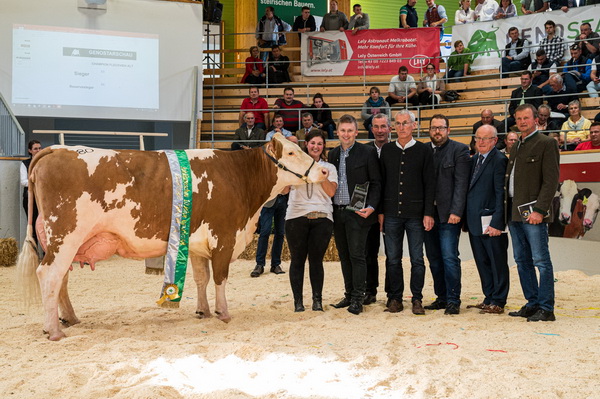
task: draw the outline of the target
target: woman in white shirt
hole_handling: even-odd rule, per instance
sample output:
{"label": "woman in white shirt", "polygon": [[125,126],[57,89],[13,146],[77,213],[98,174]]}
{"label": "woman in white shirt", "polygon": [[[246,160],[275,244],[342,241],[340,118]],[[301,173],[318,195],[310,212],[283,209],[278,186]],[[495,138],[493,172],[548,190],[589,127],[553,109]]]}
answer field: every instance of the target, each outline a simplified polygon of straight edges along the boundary
{"label": "woman in white shirt", "polygon": [[476,17],[475,16],[475,11],[470,8],[471,0],[461,0],[459,9],[456,10],[455,15],[455,24],[459,25],[460,24],[470,23],[475,21]]}
{"label": "woman in white shirt", "polygon": [[322,300],[322,293],[324,277],[323,259],[331,238],[333,229],[333,211],[332,200],[337,188],[337,172],[335,166],[327,162],[324,152],[326,141],[324,133],[319,130],[311,130],[305,137],[306,146],[305,151],[321,166],[329,170],[329,176],[324,182],[317,184],[309,184],[291,187],[288,203],[285,227],[286,237],[291,256],[289,276],[294,299],[295,312],[301,312],[305,310],[303,303],[303,288],[305,264],[307,256],[309,261],[309,274],[312,290],[312,311],[323,311]]}

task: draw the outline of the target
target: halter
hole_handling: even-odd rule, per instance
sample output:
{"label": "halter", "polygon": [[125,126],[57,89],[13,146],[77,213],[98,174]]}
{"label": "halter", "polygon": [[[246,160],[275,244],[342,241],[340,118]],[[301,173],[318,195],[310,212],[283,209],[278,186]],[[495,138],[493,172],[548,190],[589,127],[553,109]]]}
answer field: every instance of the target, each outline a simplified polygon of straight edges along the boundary
{"label": "halter", "polygon": [[305,175],[302,175],[289,169],[268,153],[266,149],[266,146],[263,146],[263,151],[268,158],[275,163],[276,166],[281,169],[294,175],[302,180],[306,183],[308,183],[307,177],[310,171],[314,165],[315,164],[315,160],[313,159],[311,164],[304,174]]}

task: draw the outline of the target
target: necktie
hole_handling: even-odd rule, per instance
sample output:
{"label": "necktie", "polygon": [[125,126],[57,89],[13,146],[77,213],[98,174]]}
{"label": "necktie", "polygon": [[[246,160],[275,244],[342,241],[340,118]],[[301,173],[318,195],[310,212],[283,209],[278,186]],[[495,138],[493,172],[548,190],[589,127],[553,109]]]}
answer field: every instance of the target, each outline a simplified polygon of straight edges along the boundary
{"label": "necktie", "polygon": [[473,184],[476,178],[480,168],[482,164],[484,159],[483,155],[480,154],[474,170],[473,173],[470,184],[471,185]]}
{"label": "necktie", "polygon": [[521,101],[520,101],[519,105],[521,105],[525,104],[525,90],[523,90],[522,93]]}

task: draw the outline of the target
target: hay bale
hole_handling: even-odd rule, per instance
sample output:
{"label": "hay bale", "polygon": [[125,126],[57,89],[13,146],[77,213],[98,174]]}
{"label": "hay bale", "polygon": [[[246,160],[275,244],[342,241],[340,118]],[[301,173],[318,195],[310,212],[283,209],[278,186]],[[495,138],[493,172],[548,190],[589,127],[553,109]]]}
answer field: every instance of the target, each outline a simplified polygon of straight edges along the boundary
{"label": "hay bale", "polygon": [[4,238],[0,240],[0,266],[12,266],[16,264],[18,253],[18,248],[16,240],[13,238]]}
{"label": "hay bale", "polygon": [[[258,239],[258,235],[255,234],[252,241],[246,248],[242,254],[237,259],[250,260],[255,260],[256,256],[256,252]],[[329,245],[324,257],[324,261],[330,262],[335,261],[339,261],[339,259],[337,251],[333,237],[332,237],[330,241]],[[289,249],[287,244],[287,240],[284,240],[281,259],[286,262],[290,260],[290,256]],[[269,236],[269,244],[267,252],[267,259],[270,259],[271,247],[272,247],[273,235]]]}

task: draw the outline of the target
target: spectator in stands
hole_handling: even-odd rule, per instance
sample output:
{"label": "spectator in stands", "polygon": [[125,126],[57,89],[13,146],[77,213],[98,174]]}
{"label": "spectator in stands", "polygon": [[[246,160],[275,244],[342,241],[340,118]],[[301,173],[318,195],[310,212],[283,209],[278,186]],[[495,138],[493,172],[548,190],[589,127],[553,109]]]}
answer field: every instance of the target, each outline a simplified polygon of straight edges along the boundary
{"label": "spectator in stands", "polygon": [[592,122],[589,131],[589,136],[590,140],[580,143],[575,149],[576,151],[585,150],[596,150],[600,149],[600,122]]}
{"label": "spectator in stands", "polygon": [[241,127],[244,122],[243,118],[248,109],[254,112],[256,126],[266,131],[269,126],[270,128],[269,109],[267,101],[259,95],[259,88],[255,86],[251,86],[249,89],[249,97],[243,100],[240,108],[239,121]]}
{"label": "spectator in stands", "polygon": [[418,15],[416,10],[414,7],[416,4],[417,0],[407,0],[406,5],[402,6],[400,10],[399,21],[399,28],[418,28]]}
{"label": "spectator in stands", "polygon": [[331,239],[333,228],[333,215],[332,198],[337,188],[337,171],[334,165],[326,162],[325,152],[326,146],[326,138],[321,130],[313,130],[306,137],[306,146],[305,151],[321,166],[330,171],[327,179],[321,183],[302,186],[292,186],[289,195],[289,200],[286,214],[285,230],[291,257],[289,272],[290,282],[294,299],[294,307],[296,312],[304,311],[303,298],[304,268],[307,256],[309,261],[309,274],[312,291],[312,311],[323,311],[322,300],[322,292],[324,277],[323,259]]}
{"label": "spectator in stands", "polygon": [[549,7],[549,0],[521,0],[521,9],[523,13],[527,15],[535,13],[541,13],[546,11]]}
{"label": "spectator in stands", "polygon": [[[259,48],[271,48],[276,45],[285,45],[287,42],[285,34],[280,32],[286,32],[291,31],[291,27],[289,24],[282,20],[274,14],[274,7],[268,6],[265,10],[265,14],[258,22],[256,30],[256,36]],[[261,57],[263,61],[267,61],[268,52],[262,52]]]}
{"label": "spectator in stands", "polygon": [[270,272],[276,274],[281,274],[285,273],[281,267],[281,255],[283,246],[285,225],[285,218],[288,200],[288,194],[281,193],[273,200],[264,205],[260,214],[258,224],[259,235],[256,252],[256,266],[249,276],[254,277],[258,277],[263,274],[266,261],[266,254],[268,249],[269,239],[272,229],[274,232],[271,253],[271,263]]}
{"label": "spectator in stands", "polygon": [[[28,216],[28,176],[29,172],[28,170],[31,163],[36,154],[42,150],[42,146],[39,140],[30,140],[28,143],[28,149],[29,157],[20,164],[20,183],[23,188],[23,198],[22,203],[26,216]],[[33,208],[33,213],[32,218],[34,226],[38,218],[39,213],[36,200],[34,201]],[[37,243],[37,233],[35,227],[33,230],[33,238]]]}
{"label": "spectator in stands", "polygon": [[587,90],[590,97],[594,98],[598,97],[598,92],[600,89],[600,55],[595,58],[595,59],[591,66],[590,81],[587,86]]}
{"label": "spectator in stands", "polygon": [[532,62],[528,69],[532,72],[533,80],[533,84],[542,90],[544,94],[548,95],[552,91],[549,82],[550,74],[557,74],[557,64],[552,62],[547,57],[546,53],[544,49],[539,49],[536,53],[536,60]]}
{"label": "spectator in stands", "polygon": [[316,22],[314,16],[311,15],[310,11],[310,7],[304,5],[301,10],[301,15],[296,18],[292,27],[292,30],[298,32],[299,39],[301,39],[301,33],[310,32],[316,32]]}
{"label": "spectator in stands", "polygon": [[446,74],[446,78],[450,83],[459,82],[461,81],[460,77],[467,76],[470,72],[470,67],[472,60],[469,48],[464,47],[462,40],[457,40],[454,44],[455,51],[453,51],[448,59],[447,64],[448,70]]}
{"label": "spectator in stands", "polygon": [[455,24],[457,25],[474,22],[476,20],[476,16],[475,11],[470,8],[471,0],[461,0],[459,9],[456,10],[455,15]]}
{"label": "spectator in stands", "polygon": [[444,31],[444,23],[448,20],[445,8],[441,5],[436,5],[434,0],[425,0],[428,8],[425,15],[423,22],[424,27],[440,27],[440,40],[442,39]]}
{"label": "spectator in stands", "polygon": [[419,98],[419,103],[422,105],[428,105],[439,104],[445,91],[445,84],[443,79],[437,79],[435,64],[429,63],[426,67],[426,74],[420,81],[417,91]]}
{"label": "spectator in stands", "polygon": [[493,111],[489,109],[484,109],[481,113],[481,120],[477,122],[473,125],[473,133],[471,141],[469,146],[472,155],[476,152],[475,139],[474,140],[477,129],[483,125],[492,125],[497,129],[499,139],[496,145],[501,150],[504,146],[504,134],[506,131],[505,126],[503,121],[496,120]]}
{"label": "spectator in stands", "polygon": [[544,134],[548,134],[548,132],[553,131],[560,130],[562,123],[562,117],[560,123],[555,119],[551,118],[551,108],[545,104],[541,104],[538,109],[538,114],[536,122],[536,129]]}
{"label": "spectator in stands", "polygon": [[511,40],[505,47],[505,55],[501,60],[501,66],[502,78],[507,78],[510,72],[513,72],[527,69],[530,61],[529,54],[529,42],[525,39],[519,38],[519,30],[515,27],[511,27],[508,33]]}
{"label": "spectator in stands", "polygon": [[475,7],[476,20],[481,21],[491,21],[499,6],[495,0],[477,0],[478,5]]}
{"label": "spectator in stands", "polygon": [[336,30],[343,31],[348,28],[349,22],[345,14],[338,10],[338,4],[337,0],[330,0],[330,12],[325,14],[323,18],[322,23],[320,29],[321,33],[327,30]]}
{"label": "spectator in stands", "polygon": [[267,70],[267,75],[269,83],[282,83],[291,81],[290,76],[288,70],[290,65],[289,58],[286,56],[281,54],[281,50],[279,46],[273,46],[272,50],[269,56],[267,64],[268,72]]}
{"label": "spectator in stands", "polygon": [[306,148],[305,142],[305,138],[307,137],[309,133],[317,131],[324,135],[326,134],[321,130],[314,124],[314,120],[312,114],[308,112],[304,112],[302,115],[302,128],[297,130],[295,134],[303,149]]}
{"label": "spectator in stands", "polygon": [[266,135],[265,131],[255,125],[255,114],[252,112],[247,112],[244,116],[245,126],[239,128],[235,131],[232,145],[231,146],[232,150],[246,149],[263,146]]}
{"label": "spectator in stands", "polygon": [[568,13],[569,8],[579,7],[590,4],[593,4],[593,1],[578,0],[550,0],[550,6],[553,11],[561,9],[564,13]]}
{"label": "spectator in stands", "polygon": [[362,8],[360,4],[354,4],[353,9],[354,15],[352,15],[349,21],[348,29],[351,30],[353,35],[357,34],[359,30],[369,29],[370,25],[369,15],[362,12]]}
{"label": "spectator in stands", "polygon": [[517,11],[515,6],[512,2],[512,0],[501,0],[501,3],[499,7],[496,11],[493,18],[497,20],[498,19],[503,19],[513,17],[517,15]]}
{"label": "spectator in stands", "polygon": [[556,35],[555,29],[556,25],[553,20],[549,20],[543,25],[545,26],[546,36],[542,40],[539,45],[539,49],[544,50],[547,57],[551,63],[555,63],[557,66],[561,64],[563,59],[565,50],[565,46],[564,39],[560,36]]}
{"label": "spectator in stands", "polygon": [[592,59],[587,59],[582,56],[581,47],[577,44],[573,44],[570,48],[571,59],[567,62],[563,68],[563,80],[569,91],[576,92],[581,92],[585,90],[587,85],[590,81]]}
{"label": "spectator in stands", "polygon": [[263,84],[265,81],[265,71],[263,61],[259,57],[259,50],[257,46],[252,46],[250,49],[250,56],[246,58],[245,63],[245,73],[241,79],[241,83],[246,83],[254,85]]}
{"label": "spectator in stands", "polygon": [[[275,114],[273,118],[273,130],[268,132],[265,138],[266,141],[270,141],[275,133],[280,133],[284,135],[284,137],[289,138],[293,136],[292,132],[284,128],[284,117],[280,114]],[[294,141],[296,140],[291,140]]]}
{"label": "spectator in stands", "polygon": [[600,54],[600,36],[597,32],[593,32],[590,23],[586,22],[580,26],[580,31],[579,40],[581,40],[580,45],[582,49],[582,53],[584,57],[589,58],[593,58]]}
{"label": "spectator in stands", "polygon": [[564,84],[562,77],[558,74],[553,74],[550,78],[549,84],[552,90],[547,99],[547,103],[550,107],[552,111],[551,116],[553,118],[567,118],[568,114],[568,105],[572,100],[577,99],[577,97],[574,92],[569,90]]}
{"label": "spectator in stands", "polygon": [[333,120],[331,110],[329,109],[329,105],[324,102],[323,97],[320,93],[316,93],[313,98],[313,103],[309,112],[312,114],[314,121],[319,129],[327,132],[327,139],[334,139],[334,133],[336,126]]}
{"label": "spectator in stands", "polygon": [[501,150],[500,151],[505,154],[510,154],[510,152],[515,143],[517,142],[519,138],[517,133],[511,131],[506,134],[504,141],[505,146],[506,147]]}
{"label": "spectator in stands", "polygon": [[368,132],[368,138],[373,140],[374,136],[372,130],[372,120],[374,116],[378,114],[383,113],[390,117],[390,106],[381,96],[380,89],[377,87],[370,87],[370,96],[365,102],[362,107],[361,112],[361,118],[364,120],[363,125]]}
{"label": "spectator in stands", "polygon": [[291,86],[284,89],[284,97],[276,100],[273,108],[278,110],[277,112],[284,117],[284,127],[290,131],[296,131],[300,125],[300,119],[301,109],[305,108],[303,103],[294,99],[294,90]]}
{"label": "spectator in stands", "polygon": [[581,142],[589,139],[589,129],[592,122],[581,115],[580,104],[579,100],[573,100],[568,105],[569,118],[562,124],[563,135],[567,145],[567,150],[574,150]]}
{"label": "spectator in stands", "polygon": [[532,104],[537,109],[542,104],[543,100],[542,96],[543,94],[541,90],[536,86],[532,84],[532,73],[529,71],[523,71],[521,74],[521,86],[514,90],[511,95],[511,100],[509,108],[509,116],[507,119],[506,127],[509,128],[515,125],[516,121],[514,117],[514,114],[518,106],[524,104]]}
{"label": "spectator in stands", "polygon": [[405,66],[400,66],[398,74],[391,79],[388,89],[388,96],[385,100],[390,106],[398,103],[410,104],[414,106],[418,105],[417,87],[414,78],[408,74],[408,68]]}
{"label": "spectator in stands", "polygon": [[556,140],[559,150],[559,151],[563,151],[564,149],[564,141],[563,137],[565,137],[559,132],[551,132],[547,134],[548,136]]}

